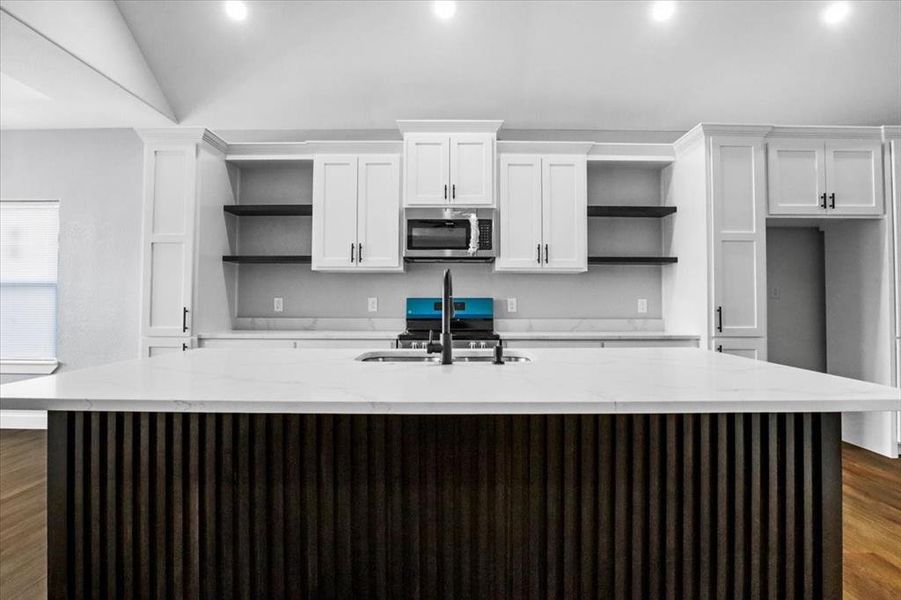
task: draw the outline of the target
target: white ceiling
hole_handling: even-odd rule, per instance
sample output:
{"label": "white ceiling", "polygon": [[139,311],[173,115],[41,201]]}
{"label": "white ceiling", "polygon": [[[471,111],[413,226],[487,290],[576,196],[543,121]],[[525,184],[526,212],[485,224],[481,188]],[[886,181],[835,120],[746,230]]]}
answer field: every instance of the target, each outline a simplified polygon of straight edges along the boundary
{"label": "white ceiling", "polygon": [[660,24],[649,19],[650,2],[458,2],[457,16],[448,22],[436,19],[428,2],[248,2],[249,18],[239,23],[226,19],[221,1],[118,1],[119,8],[180,123],[219,129],[393,129],[396,119],[437,118],[503,119],[505,129],[685,130],[699,122],[847,125],[901,124],[901,1],[853,2],[849,19],[834,28],[823,24],[819,14],[829,2],[700,2],[680,1],[673,20]]}

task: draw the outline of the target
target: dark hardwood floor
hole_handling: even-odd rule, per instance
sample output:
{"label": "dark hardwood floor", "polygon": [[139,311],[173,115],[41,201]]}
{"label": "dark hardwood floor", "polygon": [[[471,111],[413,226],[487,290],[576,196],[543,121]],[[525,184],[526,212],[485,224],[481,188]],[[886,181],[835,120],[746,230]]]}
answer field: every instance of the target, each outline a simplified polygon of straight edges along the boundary
{"label": "dark hardwood floor", "polygon": [[[844,548],[844,597],[849,599],[880,600],[898,600],[901,596],[901,460],[890,460],[845,444],[843,448]],[[45,504],[46,436],[44,431],[0,430],[0,599],[15,600],[46,597],[46,508]]]}

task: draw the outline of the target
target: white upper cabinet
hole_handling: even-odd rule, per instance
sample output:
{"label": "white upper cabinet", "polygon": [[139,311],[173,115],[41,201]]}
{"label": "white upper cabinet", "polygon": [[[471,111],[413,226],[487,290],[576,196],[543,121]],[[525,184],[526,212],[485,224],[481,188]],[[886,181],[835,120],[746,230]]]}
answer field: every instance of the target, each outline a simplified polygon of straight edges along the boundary
{"label": "white upper cabinet", "polygon": [[487,134],[453,134],[450,138],[450,204],[469,206],[493,206],[493,158],[494,136]]}
{"label": "white upper cabinet", "polygon": [[400,218],[400,197],[399,158],[393,155],[321,155],[314,160],[312,235],[312,269],[323,271],[401,271],[399,228]]}
{"label": "white upper cabinet", "polygon": [[358,249],[357,254],[357,268],[362,269],[397,269],[401,267],[400,258],[400,190],[399,157],[390,155],[384,156],[361,156],[358,161],[357,228]]}
{"label": "white upper cabinet", "polygon": [[490,207],[494,205],[494,158],[495,134],[485,133],[416,133],[405,134],[405,166],[404,205],[413,207],[434,206]]}
{"label": "white upper cabinet", "polygon": [[881,144],[877,142],[839,140],[827,141],[812,139],[771,141],[768,145],[769,215],[827,216],[878,216],[883,214]]}
{"label": "white upper cabinet", "polygon": [[405,141],[406,188],[405,193],[405,204],[409,206],[430,206],[446,204],[449,197],[450,149],[450,138],[445,134],[409,134]]}
{"label": "white upper cabinet", "polygon": [[835,141],[827,143],[825,148],[826,178],[829,212],[845,215],[883,215],[883,203],[882,155],[880,142],[859,142]]}
{"label": "white upper cabinet", "polygon": [[336,269],[351,269],[356,265],[357,241],[356,233],[357,203],[357,157],[353,155],[318,156],[314,162],[313,189],[312,244],[312,266],[313,270]]}
{"label": "white upper cabinet", "polygon": [[500,159],[500,212],[499,251],[496,263],[496,270],[528,270],[537,269],[542,266],[542,205],[541,160],[538,156],[524,155],[502,155]]}
{"label": "white upper cabinet", "polygon": [[713,219],[712,242],[713,308],[711,336],[752,337],[766,337],[766,239],[764,199],[765,177],[763,141],[748,138],[714,137],[711,142],[711,172]]}
{"label": "white upper cabinet", "polygon": [[562,272],[579,272],[587,270],[587,163],[585,156],[543,156],[511,154],[500,156],[500,248],[495,267],[498,271]]}
{"label": "white upper cabinet", "polygon": [[585,157],[573,156],[550,156],[542,159],[542,196],[543,200],[542,219],[544,262],[545,269],[559,271],[587,271],[587,161]]}

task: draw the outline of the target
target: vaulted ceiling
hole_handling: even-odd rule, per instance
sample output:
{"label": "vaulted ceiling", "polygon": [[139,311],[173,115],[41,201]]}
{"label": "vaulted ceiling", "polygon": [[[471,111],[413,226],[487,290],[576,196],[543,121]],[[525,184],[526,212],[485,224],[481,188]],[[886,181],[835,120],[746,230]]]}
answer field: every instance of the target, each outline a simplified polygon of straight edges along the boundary
{"label": "vaulted ceiling", "polygon": [[[118,1],[118,8],[179,124],[224,129],[387,129],[399,118],[499,118],[510,128],[683,131],[700,122],[855,125],[901,124],[901,1],[852,2],[848,19],[830,27],[819,18],[828,1],[778,2],[679,1],[673,18],[661,23],[649,18],[650,2],[459,2],[455,17],[446,21],[435,18],[431,2],[248,2],[248,18],[240,23],[227,19],[220,1]],[[85,125],[73,114],[71,126],[98,126],[95,118]]]}

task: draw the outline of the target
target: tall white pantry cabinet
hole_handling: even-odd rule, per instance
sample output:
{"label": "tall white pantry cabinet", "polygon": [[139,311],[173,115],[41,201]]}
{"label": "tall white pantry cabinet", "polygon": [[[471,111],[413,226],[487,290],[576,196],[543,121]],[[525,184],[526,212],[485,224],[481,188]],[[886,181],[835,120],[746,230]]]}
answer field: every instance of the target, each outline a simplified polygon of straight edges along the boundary
{"label": "tall white pantry cabinet", "polygon": [[223,205],[235,203],[225,160],[225,143],[205,129],[186,128],[170,130],[140,130],[144,145],[141,320],[140,324],[141,356],[147,357],[166,352],[187,350],[195,345],[195,333],[203,320],[217,329],[230,328],[230,318],[223,300],[226,296],[229,278],[223,271],[221,256],[227,253],[228,243],[221,217]]}

